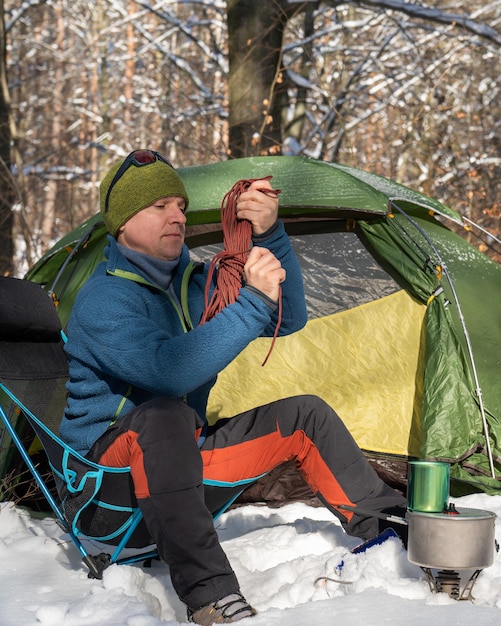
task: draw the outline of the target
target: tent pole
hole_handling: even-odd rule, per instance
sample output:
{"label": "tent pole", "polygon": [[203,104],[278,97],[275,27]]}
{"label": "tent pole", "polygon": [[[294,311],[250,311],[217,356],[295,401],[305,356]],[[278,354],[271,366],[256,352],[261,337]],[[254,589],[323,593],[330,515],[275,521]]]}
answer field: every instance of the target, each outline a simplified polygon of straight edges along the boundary
{"label": "tent pole", "polygon": [[486,441],[486,445],[490,467],[491,476],[494,480],[496,477],[492,452],[489,434],[489,430],[482,397],[482,393],[475,364],[470,338],[455,289],[446,265],[442,264],[442,268],[448,279],[456,304],[461,323],[465,336],[475,381],[476,391],[475,389],[479,401],[479,405]]}
{"label": "tent pole", "polygon": [[463,221],[468,223],[469,225],[474,227],[477,229],[489,238],[490,238],[497,243],[501,245],[501,240],[492,233],[478,224],[474,222],[465,216],[463,214],[461,217]]}
{"label": "tent pole", "polygon": [[60,277],[69,263],[70,261],[80,248],[82,244],[86,242],[98,224],[93,224],[89,230],[87,230],[77,242],[61,266],[54,279],[52,283],[47,291],[51,297],[56,296],[55,291],[55,287],[58,282]]}
{"label": "tent pole", "polygon": [[425,239],[439,259],[442,270],[448,281],[451,289],[465,337],[470,361],[475,383],[475,390],[478,400],[486,443],[487,454],[492,478],[496,478],[494,463],[490,441],[489,429],[485,412],[481,390],[470,338],[469,334],[458,297],[446,265],[439,252],[426,232],[404,211],[392,201],[392,206],[412,224]]}

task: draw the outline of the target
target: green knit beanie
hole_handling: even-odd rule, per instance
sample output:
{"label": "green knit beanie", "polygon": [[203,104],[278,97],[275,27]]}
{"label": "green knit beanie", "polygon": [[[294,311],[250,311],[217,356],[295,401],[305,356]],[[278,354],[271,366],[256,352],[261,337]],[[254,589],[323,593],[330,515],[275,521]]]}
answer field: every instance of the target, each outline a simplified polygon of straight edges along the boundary
{"label": "green knit beanie", "polygon": [[171,196],[179,196],[184,198],[187,208],[189,199],[182,180],[176,171],[164,161],[158,159],[153,162],[138,166],[132,163],[119,179],[115,183],[109,193],[107,211],[105,206],[107,194],[114,177],[123,162],[122,161],[114,165],[105,176],[100,185],[100,211],[107,229],[112,236],[116,237],[120,227],[138,212],[161,198]]}

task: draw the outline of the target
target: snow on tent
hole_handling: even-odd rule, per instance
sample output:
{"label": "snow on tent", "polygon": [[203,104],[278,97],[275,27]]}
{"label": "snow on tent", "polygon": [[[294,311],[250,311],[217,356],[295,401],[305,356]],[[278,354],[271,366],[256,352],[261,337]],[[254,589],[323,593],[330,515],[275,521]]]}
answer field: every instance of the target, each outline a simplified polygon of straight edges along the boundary
{"label": "snow on tent", "polygon": [[[237,180],[273,175],[273,186],[280,189],[280,211],[303,269],[310,321],[303,330],[289,337],[279,337],[265,367],[261,366],[270,346],[270,338],[257,339],[222,373],[210,397],[209,416],[214,420],[287,395],[308,393],[320,395],[336,409],[371,460],[404,462],[410,458],[445,460],[451,463],[452,488],[458,495],[477,488],[498,494],[501,476],[501,389],[499,378],[501,355],[501,268],[448,228],[448,224],[462,224],[460,216],[438,202],[386,179],[356,169],[303,157],[255,157],[180,169],[190,197],[186,240],[196,259],[209,261],[221,245],[220,208],[223,196]],[[75,295],[101,257],[107,236],[98,214],[62,239],[29,271],[27,278],[43,285],[54,297],[64,326]]]}

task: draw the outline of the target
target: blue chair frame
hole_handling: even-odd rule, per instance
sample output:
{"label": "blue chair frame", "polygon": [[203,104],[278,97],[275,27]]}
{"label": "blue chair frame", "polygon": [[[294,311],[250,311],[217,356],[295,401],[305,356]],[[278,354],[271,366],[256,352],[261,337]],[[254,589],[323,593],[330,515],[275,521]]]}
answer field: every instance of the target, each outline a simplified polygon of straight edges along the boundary
{"label": "blue chair frame", "polygon": [[[158,552],[154,549],[132,556],[119,558],[142,518],[141,510],[137,507],[120,507],[99,500],[99,491],[105,474],[130,474],[130,467],[115,468],[92,463],[71,449],[58,437],[45,426],[4,384],[0,382],[0,389],[22,413],[40,438],[42,432],[42,438],[50,437],[63,451],[63,464],[59,469],[49,460],[50,467],[54,475],[67,486],[70,493],[78,494],[82,492],[87,481],[92,479],[95,484],[92,497],[88,502],[109,510],[118,509],[129,512],[128,520],[112,533],[106,536],[90,536],[80,531],[78,527],[79,513],[70,523],[66,518],[60,505],[46,483],[11,422],[4,407],[0,403],[0,416],[7,431],[48,503],[64,530],[69,536],[81,555],[83,561],[89,570],[89,576],[100,579],[104,568],[112,564],[129,564],[158,558]],[[119,536],[122,537],[111,555],[104,553],[91,556],[79,538],[84,538],[105,543]],[[70,468],[68,462],[71,457],[90,468],[75,485],[76,472]]]}

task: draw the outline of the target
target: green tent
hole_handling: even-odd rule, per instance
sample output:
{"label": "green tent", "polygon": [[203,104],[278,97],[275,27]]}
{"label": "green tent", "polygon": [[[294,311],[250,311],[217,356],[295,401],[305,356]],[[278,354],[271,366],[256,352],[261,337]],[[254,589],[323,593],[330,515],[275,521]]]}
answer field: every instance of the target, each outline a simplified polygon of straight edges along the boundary
{"label": "green tent", "polygon": [[[270,339],[257,339],[220,376],[209,401],[209,419],[214,420],[285,395],[312,393],[322,396],[337,410],[369,457],[384,460],[430,459],[449,460],[457,494],[479,488],[491,493],[499,492],[501,473],[501,394],[499,380],[501,357],[501,268],[448,228],[462,223],[459,215],[436,201],[386,179],[353,168],[302,157],[281,156],[240,159],[179,170],[190,197],[186,240],[195,258],[209,260],[221,246],[220,206],[223,196],[237,180],[273,176],[272,185],[280,190],[280,211],[303,269],[309,314],[308,326],[292,336],[279,338],[265,367],[261,365],[270,345]],[[46,286],[56,302],[63,325],[67,321],[75,295],[101,257],[107,236],[98,214],[63,238],[30,270],[26,278]]]}

